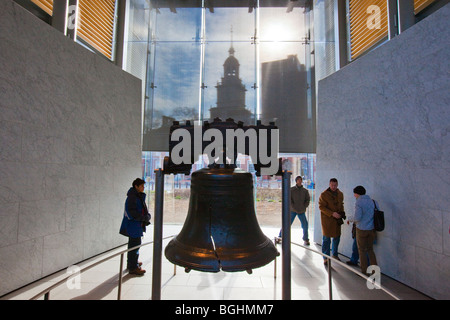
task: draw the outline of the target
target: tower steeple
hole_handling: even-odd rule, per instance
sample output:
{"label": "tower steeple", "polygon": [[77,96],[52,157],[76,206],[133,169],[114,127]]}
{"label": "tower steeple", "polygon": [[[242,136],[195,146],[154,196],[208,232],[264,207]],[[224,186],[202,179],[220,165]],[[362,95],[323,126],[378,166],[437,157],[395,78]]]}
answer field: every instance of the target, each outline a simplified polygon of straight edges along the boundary
{"label": "tower steeple", "polygon": [[[240,82],[239,77],[239,61],[236,59],[234,55],[235,51],[233,45],[233,29],[231,25],[231,42],[229,51],[229,57],[225,60],[224,65],[224,80],[222,81],[235,81]],[[234,80],[229,80],[231,79],[236,79]]]}
{"label": "tower steeple", "polygon": [[245,105],[245,98],[246,88],[239,76],[239,70],[240,66],[239,62],[235,56],[235,50],[233,44],[233,27],[232,25],[230,30],[231,36],[230,48],[228,49],[229,55],[223,64],[224,70],[224,74],[221,80],[217,85],[217,107],[211,108],[210,113],[211,119],[218,117],[222,119],[232,118],[236,121],[242,121],[245,123],[251,123],[252,119],[252,115]]}
{"label": "tower steeple", "polygon": [[235,51],[233,45],[233,27],[231,24],[231,31],[230,29],[231,35],[231,40],[229,52],[230,56],[234,56]]}

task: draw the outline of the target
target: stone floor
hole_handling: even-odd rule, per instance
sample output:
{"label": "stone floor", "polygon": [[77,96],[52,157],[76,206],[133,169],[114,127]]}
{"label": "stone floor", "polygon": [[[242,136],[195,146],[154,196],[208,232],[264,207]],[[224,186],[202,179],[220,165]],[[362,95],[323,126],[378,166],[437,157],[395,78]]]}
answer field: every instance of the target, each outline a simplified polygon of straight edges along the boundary
{"label": "stone floor", "polygon": [[[274,262],[254,270],[251,275],[245,272],[231,273],[222,272],[216,273],[206,273],[194,271],[185,274],[183,267],[174,267],[163,255],[161,287],[161,299],[169,300],[282,300],[282,291],[281,256],[277,258],[276,267]],[[50,299],[57,300],[83,299],[88,300],[114,300],[118,298],[118,285],[120,261],[120,255],[79,274],[79,277],[64,282],[50,292]],[[292,244],[291,298],[295,300],[329,300],[328,270],[324,267],[322,256],[313,252]],[[390,300],[395,299],[380,289],[369,289],[366,280],[338,263],[332,263],[332,298],[336,300]],[[151,243],[140,250],[140,259],[147,272],[143,277],[131,276],[124,269],[121,296],[122,300],[151,300],[152,284],[152,257],[153,247]],[[4,300],[28,299],[68,276],[67,270],[63,270],[3,297]],[[430,299],[426,296],[382,274],[381,285],[400,299],[415,300]],[[77,267],[83,268],[125,249],[121,247],[109,252],[78,264]],[[177,234],[183,225],[177,224],[164,225],[164,237]],[[278,235],[279,228],[262,227],[263,232],[271,239]],[[153,241],[153,233],[151,228],[144,237],[144,243]],[[312,243],[310,248],[320,252],[320,246]],[[163,244],[166,245],[171,239],[166,239]],[[281,244],[276,247],[281,253]],[[348,261],[346,257],[341,257],[342,261]],[[351,268],[358,272],[360,268]]]}

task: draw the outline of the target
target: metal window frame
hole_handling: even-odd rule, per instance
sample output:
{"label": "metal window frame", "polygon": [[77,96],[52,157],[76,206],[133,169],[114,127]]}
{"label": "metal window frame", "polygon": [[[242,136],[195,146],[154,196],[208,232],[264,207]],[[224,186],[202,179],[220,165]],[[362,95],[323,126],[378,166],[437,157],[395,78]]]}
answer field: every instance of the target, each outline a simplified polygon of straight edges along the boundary
{"label": "metal window frame", "polygon": [[77,37],[76,30],[72,30],[68,29],[68,10],[69,6],[74,5],[78,6],[78,0],[62,0],[54,1],[53,8],[53,15],[51,16],[38,6],[29,0],[12,0],[16,3],[27,10],[40,19],[79,44],[85,47],[89,50],[97,54],[122,68],[123,66],[124,48],[125,28],[127,1],[129,0],[116,0],[114,23],[114,27],[112,47],[112,57],[110,59],[85,41]]}
{"label": "metal window frame", "polygon": [[[386,0],[387,5],[388,27],[388,41],[395,37],[416,23],[416,18],[414,12],[414,0]],[[339,58],[340,68],[341,68],[355,60],[351,60],[350,52],[348,49],[348,43],[350,40],[350,35],[348,31],[349,26],[349,22],[347,18],[348,14],[348,0],[335,0],[335,8],[336,12],[335,21],[336,34],[338,41],[336,41],[338,48],[337,54]],[[360,55],[362,56],[387,41],[384,39],[378,43],[367,49],[368,50]]]}
{"label": "metal window frame", "polygon": [[27,10],[40,19],[48,24],[52,25],[52,17],[38,6],[29,0],[12,0],[16,3]]}

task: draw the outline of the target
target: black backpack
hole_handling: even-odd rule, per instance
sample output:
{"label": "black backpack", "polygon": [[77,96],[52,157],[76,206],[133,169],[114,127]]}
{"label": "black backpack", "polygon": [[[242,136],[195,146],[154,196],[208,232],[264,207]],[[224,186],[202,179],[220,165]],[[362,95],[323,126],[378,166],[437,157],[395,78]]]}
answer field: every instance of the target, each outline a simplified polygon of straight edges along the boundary
{"label": "black backpack", "polygon": [[382,211],[378,210],[378,209],[374,200],[373,199],[374,205],[374,218],[373,216],[374,224],[374,229],[379,232],[384,230],[385,226],[384,215],[384,211]]}

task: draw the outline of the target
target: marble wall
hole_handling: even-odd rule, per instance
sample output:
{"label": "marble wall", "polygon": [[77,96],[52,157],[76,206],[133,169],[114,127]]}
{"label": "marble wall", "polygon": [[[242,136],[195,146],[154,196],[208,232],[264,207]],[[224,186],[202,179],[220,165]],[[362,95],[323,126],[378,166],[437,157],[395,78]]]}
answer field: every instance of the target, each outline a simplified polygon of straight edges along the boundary
{"label": "marble wall", "polygon": [[[378,261],[382,272],[434,298],[443,299],[450,298],[450,122],[450,5],[447,5],[400,35],[323,80],[319,84],[317,170],[317,193],[325,190],[331,177],[339,179],[339,187],[344,193],[345,212],[354,212],[353,187],[363,185],[371,197],[378,200],[386,218],[386,229],[378,235],[375,248]],[[340,251],[347,256],[351,255],[351,228],[345,224],[342,229]],[[316,219],[315,241],[321,243],[320,214],[317,208]]]}
{"label": "marble wall", "polygon": [[127,239],[118,234],[126,193],[133,179],[141,176],[141,81],[123,71],[110,62],[75,43],[10,0],[1,0],[0,5],[0,253],[0,296],[42,277],[124,243]]}

